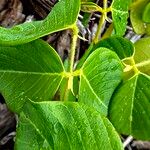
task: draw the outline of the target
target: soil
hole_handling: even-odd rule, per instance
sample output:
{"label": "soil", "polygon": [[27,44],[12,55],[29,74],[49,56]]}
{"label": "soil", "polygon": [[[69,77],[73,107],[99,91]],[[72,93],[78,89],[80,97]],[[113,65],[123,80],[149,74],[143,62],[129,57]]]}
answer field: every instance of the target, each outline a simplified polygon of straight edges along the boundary
{"label": "soil", "polygon": [[[53,7],[58,0],[0,0],[0,26],[4,27],[9,28],[15,25],[22,23],[26,21],[39,20],[44,19]],[[5,101],[1,94],[0,97],[0,150],[13,150],[16,131],[17,116],[8,109],[5,103]],[[98,14],[93,14],[90,19],[89,24],[87,28],[85,28],[81,22],[82,18],[82,13],[81,13],[78,20],[78,24],[80,31],[80,35],[88,40],[84,41],[82,40],[78,40],[76,56],[76,61],[82,56],[90,43],[99,19],[100,15]],[[46,41],[52,46],[56,49],[63,61],[67,58],[70,51],[71,32],[68,30],[56,33],[49,35],[43,38]],[[126,150],[150,150],[150,142],[144,141],[137,141],[133,139],[133,138],[129,136],[129,137],[122,136],[122,141],[127,143],[125,147]],[[141,37],[135,34],[130,26],[129,25],[126,35],[127,38],[132,40],[133,41],[134,41]],[[110,22],[105,24],[104,31],[111,21],[111,16],[110,18]],[[97,0],[97,4],[101,5],[101,1]],[[110,5],[111,1],[108,1],[108,5]],[[82,51],[79,50],[82,49]]]}

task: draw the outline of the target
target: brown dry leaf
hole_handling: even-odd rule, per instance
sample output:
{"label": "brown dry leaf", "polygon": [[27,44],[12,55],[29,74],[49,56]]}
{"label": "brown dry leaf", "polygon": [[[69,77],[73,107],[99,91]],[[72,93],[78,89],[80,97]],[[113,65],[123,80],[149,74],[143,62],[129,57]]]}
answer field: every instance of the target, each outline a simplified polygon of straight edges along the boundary
{"label": "brown dry leaf", "polygon": [[26,16],[22,13],[23,9],[22,3],[18,0],[1,0],[0,3],[0,25],[4,27],[12,27],[12,26],[20,23],[23,22],[23,21],[25,17]]}

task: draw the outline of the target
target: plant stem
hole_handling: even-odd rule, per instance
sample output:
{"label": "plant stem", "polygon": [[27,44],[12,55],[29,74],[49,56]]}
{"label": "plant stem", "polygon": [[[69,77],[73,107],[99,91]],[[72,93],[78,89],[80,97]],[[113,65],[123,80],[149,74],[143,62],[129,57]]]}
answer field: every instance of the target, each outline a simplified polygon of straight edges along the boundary
{"label": "plant stem", "polygon": [[140,72],[137,67],[137,65],[134,60],[133,56],[130,57],[126,59],[123,59],[125,60],[123,61],[128,60],[128,62],[123,62],[123,64],[127,67],[123,70],[126,72],[132,70],[133,70],[135,74],[138,74]]}
{"label": "plant stem", "polygon": [[97,31],[94,39],[93,40],[94,43],[96,44],[99,40],[99,36],[101,32],[101,30],[105,21],[105,15],[106,14],[102,13],[99,23]]}
{"label": "plant stem", "polygon": [[72,38],[71,49],[69,57],[69,72],[72,73],[74,69],[73,70],[74,66],[74,62],[75,54],[76,46],[78,35],[78,28],[75,24],[72,28],[72,34],[73,34]]}
{"label": "plant stem", "polygon": [[[68,66],[69,64],[67,71],[69,71],[65,73],[66,80],[65,78],[63,85],[65,89],[66,90],[61,91],[61,97],[63,98],[60,98],[64,101],[74,101],[75,99],[74,90],[73,92],[73,87],[74,71],[73,73],[74,69],[74,62],[75,56],[76,46],[78,35],[78,28],[75,23],[71,28],[72,30],[72,37],[71,48],[69,56],[69,62]],[[75,76],[77,73],[79,72],[75,73]]]}
{"label": "plant stem", "polygon": [[131,56],[131,64],[133,67],[134,73],[137,74],[139,73],[138,67],[137,69],[133,56],[132,58]]}
{"label": "plant stem", "polygon": [[107,17],[107,12],[111,10],[110,8],[107,8],[107,0],[103,0],[103,11],[100,13],[102,13],[99,23],[97,31],[94,39],[93,40],[94,43],[96,44],[99,40],[99,35],[101,34],[101,30],[105,21]]}

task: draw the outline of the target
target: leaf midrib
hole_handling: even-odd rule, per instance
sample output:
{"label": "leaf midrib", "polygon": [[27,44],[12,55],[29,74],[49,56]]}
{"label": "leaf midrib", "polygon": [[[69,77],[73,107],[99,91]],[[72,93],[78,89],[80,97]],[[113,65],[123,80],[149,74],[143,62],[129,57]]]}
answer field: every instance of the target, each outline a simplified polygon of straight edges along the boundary
{"label": "leaf midrib", "polygon": [[[46,140],[50,147],[51,149],[51,146],[45,137],[44,135],[43,137],[43,135],[33,122],[28,118],[27,118],[25,114],[24,113],[25,118],[31,123],[29,124],[32,124],[35,129],[43,139],[44,140]],[[18,137],[17,141],[19,139]]]}
{"label": "leaf midrib", "polygon": [[137,69],[138,67],[141,68],[139,67],[144,67],[148,65],[150,65],[150,59],[146,60],[136,64]]}
{"label": "leaf midrib", "polygon": [[8,70],[0,70],[0,73],[6,73],[19,74],[25,74],[32,75],[30,74],[39,75],[44,75],[57,76],[64,76],[63,72],[58,73],[54,72],[56,73],[46,72],[31,72],[33,71],[29,72],[31,71],[25,72],[27,71],[22,71]]}
{"label": "leaf midrib", "polygon": [[115,12],[117,12],[123,14],[128,14],[128,11],[118,10],[114,8],[111,9]]}
{"label": "leaf midrib", "polygon": [[139,74],[137,74],[135,78],[136,78],[135,81],[134,86],[135,88],[133,90],[132,100],[131,111],[131,115],[130,128],[130,134],[132,134],[132,130],[133,116],[134,102],[135,95],[136,91],[137,82]]}
{"label": "leaf midrib", "polygon": [[107,107],[97,95],[94,91],[91,85],[86,77],[82,71],[81,75],[85,80],[89,86],[89,88],[90,88],[92,93],[95,95],[99,102],[101,102],[101,103],[107,110]]}

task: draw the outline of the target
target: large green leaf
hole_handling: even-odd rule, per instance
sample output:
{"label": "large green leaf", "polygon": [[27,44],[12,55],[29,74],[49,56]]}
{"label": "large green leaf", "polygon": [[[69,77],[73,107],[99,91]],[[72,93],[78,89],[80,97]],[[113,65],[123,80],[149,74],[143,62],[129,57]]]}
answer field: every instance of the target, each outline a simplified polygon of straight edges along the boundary
{"label": "large green leaf", "polygon": [[17,133],[15,143],[15,150],[40,150],[41,146],[42,147],[44,148],[41,150],[46,150],[46,147],[48,147],[48,144],[45,143],[47,143],[44,139],[36,129],[30,120],[26,118],[24,114],[22,112],[19,118],[19,123],[17,129]]}
{"label": "large green leaf", "polygon": [[134,57],[136,65],[140,71],[149,75],[150,75],[150,37],[146,37],[148,38],[143,38],[136,42],[135,45],[135,51],[136,49]]}
{"label": "large green leaf", "polygon": [[[150,35],[150,24],[145,22],[144,22],[146,15],[143,16],[143,14],[145,11],[145,9],[147,5],[149,2],[149,0],[142,0],[134,2],[131,8],[130,15],[131,22],[134,29],[137,34],[145,34],[145,33]],[[143,19],[144,16],[144,21]]]}
{"label": "large green leaf", "polygon": [[112,14],[113,22],[115,30],[115,34],[120,36],[124,35],[125,31],[126,31],[126,27],[128,15],[128,9],[131,2],[131,0],[113,0],[112,7]]}
{"label": "large green leaf", "polygon": [[133,137],[144,140],[150,140],[150,89],[149,91],[150,83],[150,76],[140,73],[130,79],[122,83],[117,90],[114,95],[110,106],[110,113],[109,111],[110,120],[118,131],[123,134],[135,136]]}
{"label": "large green leaf", "polygon": [[0,27],[0,44],[13,45],[30,42],[41,37],[57,31],[63,30],[71,27],[76,22],[80,7],[80,0],[60,0],[54,7],[48,16],[42,21],[36,21],[24,23],[20,25],[18,25],[12,28],[8,29]]}
{"label": "large green leaf", "polygon": [[129,70],[123,74],[125,76],[124,80],[120,85],[114,94],[110,105],[110,109],[109,114],[111,122],[113,123],[116,128],[120,133],[133,135],[136,138],[144,140],[150,140],[150,114],[150,89],[149,91],[150,83],[150,53],[149,48],[150,42],[150,38],[145,38],[141,39],[135,43],[135,51],[134,56],[131,57],[125,62],[127,66],[126,66],[125,70]]}
{"label": "large green leaf", "polygon": [[[80,149],[89,150],[93,149],[98,150],[100,149],[105,150],[119,150],[123,149],[121,142],[117,134],[109,121],[104,117],[103,117],[95,110],[80,104],[76,102],[65,103],[61,102],[47,102],[35,103],[31,102],[26,104],[24,108],[24,113],[27,118],[31,121],[35,128],[40,134],[48,143],[50,145],[47,149],[59,150],[57,149],[66,150],[76,150]],[[19,140],[24,140],[19,144],[23,144],[25,141],[24,148],[28,143],[28,138],[21,139]],[[27,134],[27,133],[21,132]]]}
{"label": "large green leaf", "polygon": [[57,90],[62,79],[62,73],[64,70],[62,63],[59,57],[52,47],[50,47],[46,42],[39,40],[34,41],[34,42],[26,44],[13,47],[0,47],[0,92],[4,97],[8,105],[13,111],[17,111],[21,108],[25,101],[29,98],[36,101],[49,100],[53,97],[56,91]]}
{"label": "large green leaf", "polygon": [[122,66],[120,61],[116,54],[112,51],[108,49],[104,48],[99,48],[91,54],[87,60],[86,60],[81,69],[80,81],[79,90],[79,101],[93,107],[98,111],[101,112],[106,115],[107,113],[107,109],[109,102],[110,99],[115,89],[118,85],[120,82],[122,78]]}

